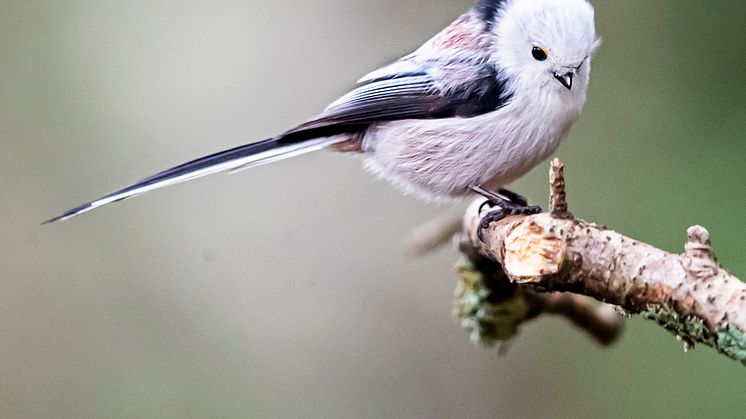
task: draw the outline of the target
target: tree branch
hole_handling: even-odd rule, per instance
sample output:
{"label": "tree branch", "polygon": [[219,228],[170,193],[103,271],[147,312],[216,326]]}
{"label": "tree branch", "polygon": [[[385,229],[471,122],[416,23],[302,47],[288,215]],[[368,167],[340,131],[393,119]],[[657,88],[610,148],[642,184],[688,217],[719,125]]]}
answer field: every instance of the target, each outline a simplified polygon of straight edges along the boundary
{"label": "tree branch", "polygon": [[719,265],[712,249],[707,230],[700,226],[690,227],[684,254],[671,254],[598,225],[575,218],[568,210],[562,164],[556,159],[552,164],[550,173],[551,191],[549,212],[531,216],[511,216],[492,224],[484,232],[484,242],[478,240],[476,232],[482,215],[477,211],[483,200],[476,201],[469,207],[464,220],[464,250],[467,255],[479,254],[500,264],[510,282],[526,289],[545,292],[566,292],[588,296],[616,306],[631,314],[639,314],[656,321],[690,346],[697,342],[706,344],[729,356],[746,364],[746,285]]}

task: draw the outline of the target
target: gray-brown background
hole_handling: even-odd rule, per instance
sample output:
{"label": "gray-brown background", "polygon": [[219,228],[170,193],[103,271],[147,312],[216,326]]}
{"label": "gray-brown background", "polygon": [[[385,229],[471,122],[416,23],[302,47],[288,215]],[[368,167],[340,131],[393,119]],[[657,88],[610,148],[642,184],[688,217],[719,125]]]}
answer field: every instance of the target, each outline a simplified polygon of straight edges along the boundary
{"label": "gray-brown background", "polygon": [[[684,355],[681,344],[652,323],[632,319],[619,345],[602,350],[563,321],[546,319],[526,327],[506,357],[473,347],[449,314],[456,254],[450,249],[419,261],[404,257],[400,244],[406,231],[440,210],[406,197],[361,171],[356,157],[318,153],[233,176],[219,176],[154,193],[63,224],[43,227],[38,223],[68,207],[189,158],[271,135],[313,115],[369,70],[412,50],[469,6],[470,0],[114,1],[0,1],[0,416],[7,417],[552,417],[698,417],[737,416],[746,410],[744,368],[704,347]],[[605,41],[595,61],[588,105],[580,122],[559,153],[568,165],[572,210],[672,252],[682,250],[685,227],[698,222],[710,228],[719,257],[736,274],[745,278],[746,138],[746,3],[739,1],[698,2],[597,0],[598,29]],[[515,186],[537,202],[546,201],[546,164]]]}

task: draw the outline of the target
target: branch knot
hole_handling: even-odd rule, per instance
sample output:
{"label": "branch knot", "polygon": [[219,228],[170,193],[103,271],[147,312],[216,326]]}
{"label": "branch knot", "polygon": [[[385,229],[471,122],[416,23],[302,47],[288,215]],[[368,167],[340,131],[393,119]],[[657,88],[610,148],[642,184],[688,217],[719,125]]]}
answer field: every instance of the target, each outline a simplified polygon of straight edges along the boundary
{"label": "branch knot", "polygon": [[709,232],[703,227],[698,225],[688,228],[688,240],[685,246],[685,255],[689,262],[688,270],[699,279],[705,279],[717,275],[720,267],[711,245]]}
{"label": "branch knot", "polygon": [[550,195],[549,212],[553,218],[562,219],[570,219],[574,216],[569,212],[566,194],[564,171],[564,165],[556,158],[551,162],[550,171]]}

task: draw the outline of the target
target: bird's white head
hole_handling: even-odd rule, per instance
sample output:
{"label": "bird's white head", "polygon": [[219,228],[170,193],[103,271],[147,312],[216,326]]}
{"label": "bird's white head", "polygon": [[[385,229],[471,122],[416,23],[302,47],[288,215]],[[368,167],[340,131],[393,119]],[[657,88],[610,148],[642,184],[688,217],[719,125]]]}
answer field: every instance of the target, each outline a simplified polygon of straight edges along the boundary
{"label": "bird's white head", "polygon": [[539,90],[551,95],[579,99],[580,103],[584,102],[586,89],[589,81],[591,56],[600,44],[600,40],[596,36],[593,7],[585,0],[507,0],[496,19],[492,29],[495,34],[495,50],[491,58],[501,70],[506,81],[508,89],[514,92],[527,92]]}

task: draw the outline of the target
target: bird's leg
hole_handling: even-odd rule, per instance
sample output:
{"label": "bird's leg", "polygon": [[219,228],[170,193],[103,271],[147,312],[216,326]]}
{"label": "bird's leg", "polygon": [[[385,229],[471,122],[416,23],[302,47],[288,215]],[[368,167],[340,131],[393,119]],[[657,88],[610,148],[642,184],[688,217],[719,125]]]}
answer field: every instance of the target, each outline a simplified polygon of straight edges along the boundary
{"label": "bird's leg", "polygon": [[486,190],[478,186],[469,187],[474,192],[488,199],[481,205],[478,211],[481,213],[482,209],[487,205],[498,208],[484,215],[481,220],[477,232],[478,238],[483,241],[483,231],[493,222],[499,221],[509,215],[531,215],[540,213],[543,210],[538,206],[529,206],[526,198],[509,190],[502,189],[497,193]]}
{"label": "bird's leg", "polygon": [[517,205],[524,206],[528,206],[528,201],[526,197],[510,190],[502,188],[498,190],[498,194],[499,194],[509,199],[513,203]]}

